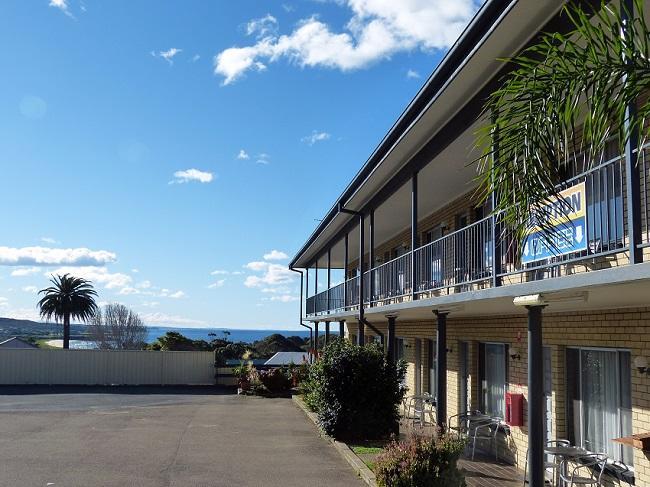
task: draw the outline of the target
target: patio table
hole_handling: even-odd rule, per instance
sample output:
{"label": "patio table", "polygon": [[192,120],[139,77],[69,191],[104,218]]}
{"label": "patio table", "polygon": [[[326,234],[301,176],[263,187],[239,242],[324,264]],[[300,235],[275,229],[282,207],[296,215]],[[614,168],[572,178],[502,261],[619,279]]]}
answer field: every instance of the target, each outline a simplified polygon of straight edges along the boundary
{"label": "patio table", "polygon": [[[588,451],[583,448],[574,446],[548,446],[544,448],[544,452],[547,454],[560,457],[562,461],[563,460],[580,457],[589,453]],[[567,475],[566,468],[566,464],[562,463],[562,475],[565,476]],[[560,485],[565,485],[564,481],[560,480]]]}

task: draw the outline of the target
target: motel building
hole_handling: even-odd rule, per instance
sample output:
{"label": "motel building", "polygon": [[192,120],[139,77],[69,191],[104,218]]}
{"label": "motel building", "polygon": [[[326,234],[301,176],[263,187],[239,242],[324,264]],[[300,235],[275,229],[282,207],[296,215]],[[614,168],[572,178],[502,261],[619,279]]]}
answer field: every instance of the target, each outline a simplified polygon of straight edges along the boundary
{"label": "motel building", "polygon": [[480,449],[525,469],[528,449],[530,485],[542,486],[548,440],[562,439],[590,452],[607,454],[609,464],[629,469],[626,478],[638,485],[650,485],[650,445],[632,435],[650,435],[650,164],[645,151],[628,146],[622,154],[615,141],[589,166],[576,162],[559,186],[570,207],[568,221],[556,227],[556,249],[548,248],[533,230],[522,246],[514,245],[487,204],[478,205],[476,195],[476,133],[481,124],[483,101],[494,89],[508,66],[499,59],[513,56],[543,32],[567,31],[561,0],[488,1],[332,206],[289,265],[303,273],[306,294],[304,319],[321,331],[334,327],[359,344],[382,341],[389,356],[407,361],[408,395],[432,394],[437,423],[448,426],[458,414],[475,411],[503,421],[495,441],[482,441]]}

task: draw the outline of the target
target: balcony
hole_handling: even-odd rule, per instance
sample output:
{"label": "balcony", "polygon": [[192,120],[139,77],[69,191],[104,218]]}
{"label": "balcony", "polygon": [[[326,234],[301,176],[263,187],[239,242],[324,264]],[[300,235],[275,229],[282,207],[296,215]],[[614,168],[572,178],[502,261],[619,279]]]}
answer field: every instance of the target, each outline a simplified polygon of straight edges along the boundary
{"label": "balcony", "polygon": [[[619,156],[568,179],[558,188],[562,190],[584,182],[586,190],[586,220],[583,237],[586,241],[586,250],[558,255],[533,261],[522,259],[524,250],[513,244],[515,240],[499,223],[498,216],[491,215],[366,271],[363,276],[364,284],[363,308],[379,307],[401,302],[527,282],[613,266],[626,265],[629,261],[627,227],[627,191],[624,159]],[[359,308],[359,275],[308,298],[306,304],[307,315],[318,316],[355,310]],[[647,146],[639,160],[641,213],[640,217],[641,240],[638,246],[644,251],[646,261],[650,253],[650,230],[648,205],[650,197],[650,161],[646,161]]]}

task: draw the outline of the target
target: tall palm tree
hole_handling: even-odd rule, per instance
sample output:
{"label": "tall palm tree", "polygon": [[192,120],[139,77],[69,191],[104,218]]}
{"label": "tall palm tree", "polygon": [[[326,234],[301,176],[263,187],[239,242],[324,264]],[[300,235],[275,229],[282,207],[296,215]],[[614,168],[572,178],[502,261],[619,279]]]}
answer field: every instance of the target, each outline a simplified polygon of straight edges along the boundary
{"label": "tall palm tree", "polygon": [[65,274],[52,277],[51,286],[38,292],[44,296],[38,302],[41,317],[48,320],[54,318],[57,323],[63,322],[64,333],[63,348],[68,350],[70,338],[70,318],[86,321],[95,314],[97,307],[94,299],[97,294],[90,281]]}
{"label": "tall palm tree", "polygon": [[[478,146],[483,151],[479,163],[479,185],[481,196],[486,199],[494,193],[496,203],[494,209],[519,242],[523,241],[532,221],[540,226],[544,236],[550,243],[552,230],[547,207],[543,202],[558,196],[557,184],[572,161],[582,157],[588,169],[597,165],[608,140],[617,139],[622,150],[629,140],[639,148],[650,133],[650,124],[646,123],[650,113],[650,101],[644,96],[650,89],[650,30],[644,14],[644,0],[625,0],[601,5],[595,13],[580,6],[588,2],[572,2],[563,10],[573,26],[567,34],[551,33],[543,35],[540,41],[509,61],[512,68],[496,91],[486,100],[484,118],[488,122],[478,133]],[[637,104],[637,117],[631,117],[626,107]]]}

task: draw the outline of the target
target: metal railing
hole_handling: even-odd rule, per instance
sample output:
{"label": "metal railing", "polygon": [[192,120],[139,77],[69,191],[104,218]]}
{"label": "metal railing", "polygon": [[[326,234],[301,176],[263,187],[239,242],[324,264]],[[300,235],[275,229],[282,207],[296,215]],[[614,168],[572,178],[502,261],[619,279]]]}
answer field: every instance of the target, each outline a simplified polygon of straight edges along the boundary
{"label": "metal railing", "polygon": [[[616,157],[568,179],[557,188],[562,190],[584,182],[586,191],[586,224],[584,230],[587,245],[585,250],[559,255],[522,264],[522,249],[518,247],[512,233],[502,230],[503,225],[498,225],[499,217],[492,215],[453,232],[364,273],[364,306],[384,305],[412,294],[419,295],[446,289],[450,292],[461,292],[481,286],[490,285],[506,276],[521,275],[522,282],[560,275],[562,266],[579,262],[598,264],[594,259],[626,251],[627,241],[625,163],[623,157]],[[307,299],[307,314],[320,314],[359,306],[359,275]],[[647,146],[639,160],[641,192],[641,207],[642,246],[650,246],[650,151]],[[495,260],[499,265],[495,276]]]}
{"label": "metal railing", "polygon": [[650,246],[650,145],[645,145],[638,158],[637,163],[639,164],[640,176],[641,218],[641,228],[642,232],[641,245],[645,247]]}
{"label": "metal railing", "polygon": [[532,273],[527,276],[527,281],[546,277],[558,270],[560,265],[620,252],[626,243],[625,180],[625,165],[623,157],[616,157],[562,183],[558,188],[561,190],[584,182],[586,187],[586,216],[585,237],[587,244],[587,250],[557,255],[527,264],[521,264],[522,249],[518,247],[512,233],[506,230],[500,233],[499,241],[502,276],[531,271],[545,271],[537,274]]}

